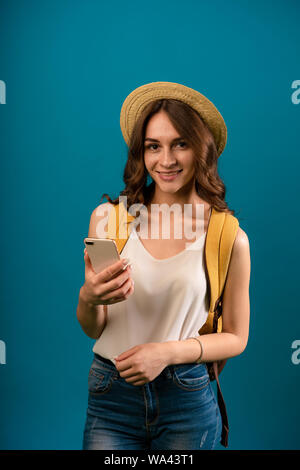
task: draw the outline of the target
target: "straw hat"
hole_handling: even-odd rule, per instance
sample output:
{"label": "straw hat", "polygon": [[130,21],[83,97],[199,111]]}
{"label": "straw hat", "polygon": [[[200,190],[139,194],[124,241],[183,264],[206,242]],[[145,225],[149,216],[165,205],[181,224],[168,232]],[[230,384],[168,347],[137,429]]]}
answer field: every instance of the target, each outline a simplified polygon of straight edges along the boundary
{"label": "straw hat", "polygon": [[125,99],[122,106],[120,116],[120,122],[121,130],[125,141],[129,146],[130,137],[135,124],[145,106],[152,101],[164,98],[173,98],[184,102],[196,110],[213,134],[219,157],[225,148],[227,137],[227,129],[223,117],[211,101],[207,99],[204,95],[193,89],[178,83],[168,82],[153,82],[141,86],[133,90]]}

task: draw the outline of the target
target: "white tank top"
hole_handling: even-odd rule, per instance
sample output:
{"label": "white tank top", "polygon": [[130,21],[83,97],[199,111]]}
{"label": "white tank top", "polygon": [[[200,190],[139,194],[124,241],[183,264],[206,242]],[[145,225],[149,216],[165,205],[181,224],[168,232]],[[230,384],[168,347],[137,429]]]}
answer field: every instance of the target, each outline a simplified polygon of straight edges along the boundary
{"label": "white tank top", "polygon": [[120,256],[131,260],[132,266],[131,276],[134,281],[134,292],[126,300],[108,306],[107,323],[100,337],[94,344],[93,351],[115,363],[114,357],[139,344],[151,342],[160,342],[180,340],[199,335],[198,331],[206,321],[209,308],[207,294],[207,282],[204,267],[204,248],[206,232],[199,237],[184,250],[174,256],[164,259],[156,259],[147,251],[134,228],[133,228]]}

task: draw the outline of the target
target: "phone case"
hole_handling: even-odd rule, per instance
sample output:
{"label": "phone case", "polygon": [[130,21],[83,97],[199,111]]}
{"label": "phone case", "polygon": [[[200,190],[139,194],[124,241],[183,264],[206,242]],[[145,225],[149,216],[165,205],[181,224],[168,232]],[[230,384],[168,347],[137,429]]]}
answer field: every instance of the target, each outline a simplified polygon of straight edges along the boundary
{"label": "phone case", "polygon": [[90,238],[88,237],[84,239],[84,243],[86,247],[93,268],[96,273],[100,272],[108,266],[117,262],[120,258],[115,241],[110,239]]}

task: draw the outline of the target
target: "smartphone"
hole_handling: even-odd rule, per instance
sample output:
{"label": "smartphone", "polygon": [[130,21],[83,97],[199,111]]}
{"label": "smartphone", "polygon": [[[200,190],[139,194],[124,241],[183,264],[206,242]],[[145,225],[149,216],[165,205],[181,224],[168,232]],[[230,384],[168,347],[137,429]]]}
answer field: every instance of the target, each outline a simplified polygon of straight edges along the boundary
{"label": "smartphone", "polygon": [[84,243],[86,247],[93,268],[96,273],[100,272],[108,266],[120,260],[120,258],[115,241],[110,239],[94,238],[90,238],[88,237],[84,239]]}

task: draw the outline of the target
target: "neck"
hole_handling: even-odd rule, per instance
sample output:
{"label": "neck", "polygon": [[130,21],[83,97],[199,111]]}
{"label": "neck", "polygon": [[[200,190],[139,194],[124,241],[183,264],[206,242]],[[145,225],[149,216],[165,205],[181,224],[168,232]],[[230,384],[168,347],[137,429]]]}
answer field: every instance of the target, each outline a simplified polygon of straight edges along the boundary
{"label": "neck", "polygon": [[166,204],[171,207],[174,204],[178,204],[184,212],[184,204],[191,204],[192,208],[193,218],[196,213],[196,204],[203,204],[205,210],[211,206],[207,202],[198,195],[194,186],[192,189],[186,190],[183,188],[179,191],[175,193],[169,193],[161,191],[156,185],[153,196],[151,200],[148,205],[148,208],[151,209],[151,204],[156,204],[160,205],[162,204]]}

